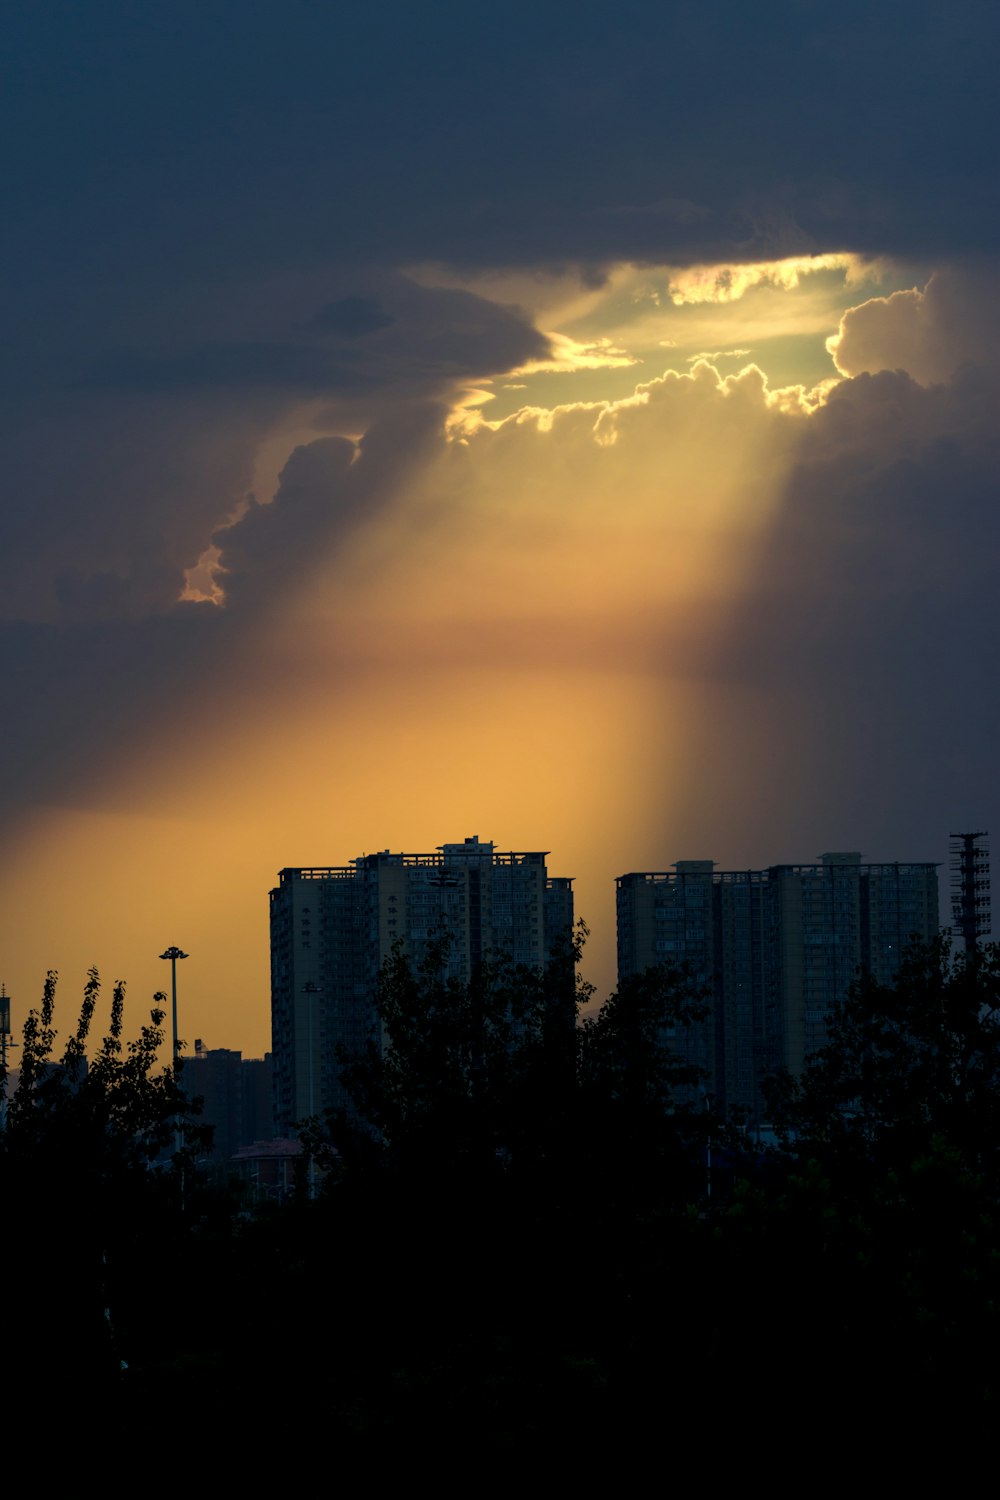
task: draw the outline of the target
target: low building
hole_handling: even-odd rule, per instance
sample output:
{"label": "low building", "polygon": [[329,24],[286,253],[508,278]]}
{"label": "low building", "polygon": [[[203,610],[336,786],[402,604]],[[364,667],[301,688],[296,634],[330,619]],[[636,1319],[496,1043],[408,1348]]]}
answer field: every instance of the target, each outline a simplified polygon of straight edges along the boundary
{"label": "low building", "polygon": [[209,1049],[200,1038],[195,1041],[193,1053],[184,1060],[183,1083],[189,1099],[202,1099],[200,1123],[211,1125],[213,1132],[212,1144],[206,1156],[212,1161],[228,1161],[243,1147],[255,1141],[269,1138],[272,1132],[272,1073],[270,1053],[262,1059],[243,1059],[241,1052],[225,1048]]}

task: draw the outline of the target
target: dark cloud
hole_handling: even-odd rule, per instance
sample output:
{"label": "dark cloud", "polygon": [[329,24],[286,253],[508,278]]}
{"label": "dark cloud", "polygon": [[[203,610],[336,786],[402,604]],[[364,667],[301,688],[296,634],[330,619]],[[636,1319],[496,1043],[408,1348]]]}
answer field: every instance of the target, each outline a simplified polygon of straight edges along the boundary
{"label": "dark cloud", "polygon": [[[439,437],[440,405],[458,382],[510,370],[549,351],[525,314],[462,291],[425,289],[401,273],[421,260],[475,268],[581,265],[595,287],[613,260],[686,263],[841,249],[927,259],[988,255],[996,249],[996,14],[977,0],[819,3],[701,3],[478,7],[393,1],[349,10],[302,0],[92,0],[87,5],[17,0],[6,8],[5,140],[16,144],[5,177],[10,299],[1,375],[10,403],[1,540],[10,685],[5,794],[27,800],[66,791],[162,721],[174,693],[208,693],[254,616],[275,607],[356,531],[378,525]],[[893,352],[918,379],[948,381],[961,357],[986,357],[966,336],[988,296],[992,271],[962,305],[933,282],[913,333],[914,300],[859,309],[845,325],[842,360],[857,375],[819,416],[789,488],[744,626],[748,647],[719,658],[717,670],[775,695],[774,721],[808,759],[828,732],[841,749],[844,785],[864,772],[866,743],[914,768],[907,793],[955,740],[945,721],[982,690],[970,642],[995,626],[982,604],[983,561],[998,541],[988,502],[994,391],[970,373],[936,396],[879,371]],[[309,401],[322,406],[331,433],[366,433],[360,448],[327,433],[288,457],[274,505],[245,504],[260,449]],[[184,578],[215,535],[221,547],[229,609],[177,605]],[[865,704],[887,704],[883,723],[865,734]]]}
{"label": "dark cloud", "polygon": [[[990,581],[1000,547],[1000,512],[996,504],[995,475],[1000,446],[987,430],[973,426],[961,387],[984,382],[972,374],[957,388],[923,391],[901,372],[858,377],[814,419],[818,432],[809,431],[804,456],[793,472],[753,600],[755,624],[750,660],[743,657],[748,637],[737,631],[734,646],[743,670],[763,679],[782,681],[792,693],[816,673],[827,683],[844,682],[884,710],[890,697],[925,697],[914,690],[923,681],[927,693],[953,696],[960,680],[971,705],[977,696],[965,674],[981,675],[995,630],[997,608]],[[963,662],[955,642],[976,642]],[[880,731],[866,724],[865,735]]]}
{"label": "dark cloud", "polygon": [[308,325],[320,330],[332,332],[353,340],[391,325],[394,320],[375,298],[354,295],[341,298],[326,304],[313,317]]}
{"label": "dark cloud", "polygon": [[96,0],[86,7],[20,4],[8,9],[8,138],[24,145],[7,183],[26,251],[22,269],[85,279],[105,290],[123,273],[131,280],[231,276],[233,268],[331,262],[395,265],[417,258],[453,258],[471,264],[535,263],[544,258],[731,258],[740,246],[812,241],[821,247],[917,254],[995,244],[997,217],[992,193],[996,24],[991,8],[971,0],[870,4],[849,0],[833,9],[803,0],[778,0],[763,11],[727,0],[649,5],[508,6],[502,14],[446,3],[420,8],[394,0],[350,12],[307,4],[220,0],[214,5]]}
{"label": "dark cloud", "polygon": [[760,810],[758,839],[767,839],[771,857],[812,857],[823,837],[862,840],[872,857],[931,857],[943,847],[949,818],[958,826],[986,816],[996,801],[994,764],[1000,717],[996,694],[1000,609],[993,580],[1000,543],[1000,510],[996,502],[998,385],[995,373],[966,366],[954,383],[925,390],[902,372],[863,375],[842,384],[812,420],[745,600],[721,633],[709,673],[719,681],[718,710],[696,752],[701,776],[718,775],[719,802],[704,812],[721,847]]}
{"label": "dark cloud", "polygon": [[271,396],[237,399],[228,391],[207,402],[186,391],[162,392],[54,391],[44,403],[11,402],[5,442],[6,503],[0,510],[0,543],[8,570],[4,614],[49,619],[80,607],[84,618],[109,611],[113,598],[130,618],[170,609],[182,592],[185,568],[194,564],[218,521],[234,510],[251,485],[254,445],[283,408],[280,400]]}
{"label": "dark cloud", "polygon": [[[286,338],[281,292],[273,288],[274,304],[246,312],[251,328],[255,320],[271,337],[218,339],[177,348],[175,330],[153,332],[146,348],[110,349],[79,383],[84,386],[112,386],[135,392],[227,390],[238,394],[250,389],[290,393],[294,398],[315,397],[418,381],[426,391],[452,380],[491,374],[549,353],[549,344],[520,309],[502,306],[467,291],[425,287],[399,275],[379,277],[383,298],[352,295],[326,304],[298,326],[299,338]],[[344,347],[342,339],[356,340],[377,333],[380,337]]]}
{"label": "dark cloud", "polygon": [[205,345],[160,358],[144,351],[121,351],[108,357],[96,368],[94,383],[142,391],[218,387],[237,390],[244,387],[276,388],[313,394],[335,391],[346,385],[364,384],[369,377],[357,369],[357,356],[350,350],[333,354],[324,349],[293,343],[244,341],[227,344]]}
{"label": "dark cloud", "polygon": [[582,264],[595,285],[608,259],[686,260],[836,248],[928,254],[995,243],[993,13],[977,3],[822,6],[783,0],[761,12],[734,3],[508,8],[504,13],[386,3],[352,14],[304,3],[95,0],[85,7],[53,3],[8,6],[7,140],[16,146],[5,180],[11,296],[1,375],[11,402],[6,518],[0,525],[13,614],[170,607],[182,576],[251,486],[254,454],[296,402],[334,400],[333,429],[362,432],[392,400],[442,397],[449,382],[508,370],[547,351],[526,317],[460,291],[431,291],[399,276],[399,268],[423,258],[480,266]]}
{"label": "dark cloud", "polygon": [[328,564],[339,542],[361,529],[376,527],[394,498],[401,475],[411,480],[427,456],[441,442],[445,412],[431,404],[408,408],[373,425],[357,445],[335,436],[295,448],[284,468],[273,502],[265,506],[252,502],[241,520],[214,537],[221,550],[220,565],[227,610],[256,610],[275,603],[293,603],[299,590],[311,581],[316,568]]}
{"label": "dark cloud", "polygon": [[166,616],[138,621],[94,621],[67,625],[0,620],[0,649],[5,663],[4,686],[8,731],[0,739],[0,806],[9,833],[39,805],[79,806],[114,779],[139,734],[153,738],[171,725],[185,737],[204,722],[204,682],[218,672],[228,624],[222,612],[209,605],[182,605]]}
{"label": "dark cloud", "polygon": [[90,618],[120,612],[132,617],[171,607],[182,591],[185,575],[253,486],[254,456],[260,445],[289,412],[307,402],[339,402],[324,419],[362,431],[400,402],[421,404],[449,392],[453,382],[486,376],[548,353],[549,345],[524,314],[464,291],[426,288],[398,275],[378,277],[381,294],[356,300],[386,310],[376,333],[345,348],[321,318],[309,339],[284,337],[300,315],[316,307],[314,285],[273,288],[266,305],[237,305],[254,337],[225,337],[237,317],[221,293],[211,308],[200,310],[199,323],[211,322],[212,338],[193,345],[153,309],[135,331],[144,333],[144,347],[106,352],[67,383],[56,369],[43,399],[33,390],[11,393],[5,467],[9,500],[0,517],[0,540],[11,576],[4,607],[9,614]]}
{"label": "dark cloud", "polygon": [[846,312],[831,346],[838,367],[845,375],[901,368],[924,385],[949,381],[959,366],[967,362],[996,366],[1000,360],[1000,302],[996,282],[996,267],[975,265],[937,271],[923,288],[900,291],[885,297],[873,298]]}

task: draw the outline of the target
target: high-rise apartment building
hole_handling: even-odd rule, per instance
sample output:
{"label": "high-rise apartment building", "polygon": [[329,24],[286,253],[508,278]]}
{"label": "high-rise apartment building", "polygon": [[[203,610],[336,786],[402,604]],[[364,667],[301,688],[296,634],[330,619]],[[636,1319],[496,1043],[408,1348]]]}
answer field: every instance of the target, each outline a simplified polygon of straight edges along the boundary
{"label": "high-rise apartment building", "polygon": [[868,970],[878,982],[892,982],[903,951],[912,939],[927,941],[938,933],[937,867],[933,864],[862,864],[859,853],[827,853],[815,864],[776,865],[762,870],[717,872],[712,861],[681,861],[668,873],[628,873],[617,880],[618,957],[619,981],[656,964],[687,967],[710,998],[709,1019],[674,1037],[677,1050],[706,1073],[705,1087],[726,1108],[738,1106],[761,1120],[760,1078],[767,1069],[783,1065],[797,1075],[809,1054],[826,1042],[826,1022],[833,1004],[843,998],[859,970]]}
{"label": "high-rise apartment building", "polygon": [[345,867],[284,868],[270,898],[275,1125],[279,1134],[286,1134],[297,1120],[349,1103],[339,1082],[338,1045],[357,1050],[374,1031],[374,1006],[379,970],[397,942],[415,965],[443,932],[449,938],[448,975],[467,980],[488,953],[507,954],[518,964],[541,967],[556,945],[571,934],[573,923],[572,879],[548,876],[545,852],[498,852],[492,843],[473,837],[423,853],[380,853],[358,857]]}

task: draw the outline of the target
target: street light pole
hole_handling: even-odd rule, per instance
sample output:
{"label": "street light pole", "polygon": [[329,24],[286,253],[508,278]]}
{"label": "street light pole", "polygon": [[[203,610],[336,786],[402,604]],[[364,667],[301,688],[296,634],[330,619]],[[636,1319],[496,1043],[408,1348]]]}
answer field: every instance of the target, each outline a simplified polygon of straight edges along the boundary
{"label": "street light pole", "polygon": [[[163,960],[169,960],[171,964],[172,992],[172,1045],[173,1067],[175,1086],[178,1082],[179,1054],[177,998],[176,964],[178,960],[189,956],[174,944],[159,956]],[[175,1126],[175,1150],[179,1152],[182,1145],[182,1134],[180,1118],[178,1115]],[[183,1173],[181,1183],[182,1204],[184,1193]]]}
{"label": "street light pole", "polygon": [[162,960],[169,960],[171,964],[172,986],[172,1031],[173,1063],[176,1070],[179,1059],[177,996],[176,964],[178,960],[187,958],[189,956],[175,945],[170,947],[159,956]]}

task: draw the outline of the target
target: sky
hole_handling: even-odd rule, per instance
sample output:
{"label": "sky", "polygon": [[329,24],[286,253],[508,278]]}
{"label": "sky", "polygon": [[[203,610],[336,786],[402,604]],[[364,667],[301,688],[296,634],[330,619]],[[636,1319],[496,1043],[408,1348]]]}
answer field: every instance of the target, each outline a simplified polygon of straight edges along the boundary
{"label": "sky", "polygon": [[947,860],[948,833],[996,827],[998,466],[997,16],[986,0],[742,4],[370,4],[362,10],[288,0],[12,0],[4,9],[4,385],[0,965],[17,1027],[55,967],[67,1026],[90,964],[128,983],[133,1024],[170,973],[158,953],[179,944],[180,1035],[258,1056],[270,1043],[266,894],[284,865],[342,865],[372,849],[421,851],[475,834],[505,849],[548,849],[550,873],[576,877],[577,909],[593,929],[586,972],[602,994],[614,984],[614,876],[699,857],[743,869],[855,848],[870,860]]}

